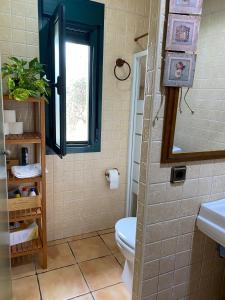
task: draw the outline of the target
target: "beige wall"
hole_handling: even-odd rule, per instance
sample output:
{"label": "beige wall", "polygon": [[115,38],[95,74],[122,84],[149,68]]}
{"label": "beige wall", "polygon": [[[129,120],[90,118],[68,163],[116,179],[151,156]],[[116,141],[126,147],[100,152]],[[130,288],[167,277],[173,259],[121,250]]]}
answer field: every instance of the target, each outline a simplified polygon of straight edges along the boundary
{"label": "beige wall", "polygon": [[[116,220],[124,216],[125,210],[126,177],[127,161],[128,135],[129,116],[131,89],[131,80],[124,82],[118,82],[113,75],[113,70],[116,58],[121,57],[132,63],[133,53],[143,50],[143,45],[138,44],[133,41],[136,36],[147,32],[148,26],[148,0],[126,0],[120,1],[106,0],[101,2],[106,3],[105,28],[104,63],[102,130],[102,153],[78,154],[68,155],[62,160],[55,156],[47,156],[47,166],[49,172],[47,178],[47,217],[48,239],[55,239],[115,226]],[[38,55],[38,35],[37,0],[0,0],[0,48],[4,62],[9,55],[31,58]],[[121,182],[119,190],[110,192],[104,176],[106,168],[117,167],[121,174]],[[141,43],[146,44],[146,39]]]}
{"label": "beige wall", "polygon": [[149,49],[147,82],[145,105],[145,128],[142,146],[142,159],[140,192],[138,200],[138,224],[135,266],[134,291],[133,299],[154,300],[188,299],[195,300],[213,300],[220,299],[220,294],[224,288],[223,277],[225,267],[224,260],[219,258],[217,252],[217,245],[198,230],[195,225],[196,217],[201,203],[225,197],[225,164],[224,160],[191,163],[187,163],[187,178],[184,184],[170,185],[170,179],[171,165],[160,165],[160,156],[164,115],[164,108],[160,110],[159,119],[154,125],[153,121],[161,101],[160,79],[161,71],[161,57],[165,10],[165,1],[151,0]]}
{"label": "beige wall", "polygon": [[[203,15],[201,21],[200,34],[198,43],[197,60],[194,84],[193,88],[189,92],[187,96],[187,100],[194,112],[193,116],[183,101],[182,106],[183,113],[177,115],[177,123],[175,137],[175,145],[179,146],[186,152],[209,150],[223,150],[225,145],[225,70],[223,66],[225,65],[225,45],[224,40],[225,18],[225,3],[220,0],[205,0],[203,7]],[[186,93],[184,89],[183,94]]]}

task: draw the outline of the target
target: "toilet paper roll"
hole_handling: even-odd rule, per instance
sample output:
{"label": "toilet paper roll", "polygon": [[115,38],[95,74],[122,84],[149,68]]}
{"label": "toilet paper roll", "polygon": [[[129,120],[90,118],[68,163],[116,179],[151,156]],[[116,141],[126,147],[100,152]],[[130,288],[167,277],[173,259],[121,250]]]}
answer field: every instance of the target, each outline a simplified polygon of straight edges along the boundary
{"label": "toilet paper roll", "polygon": [[117,169],[109,169],[111,170],[107,170],[106,175],[107,181],[109,182],[110,188],[110,189],[115,190],[113,189],[118,189],[119,187],[119,177],[120,177],[119,173]]}
{"label": "toilet paper roll", "polygon": [[9,124],[8,123],[4,123],[4,134],[7,135],[9,134]]}
{"label": "toilet paper roll", "polygon": [[12,134],[23,134],[23,122],[16,122],[12,123],[9,123],[9,133]]}
{"label": "toilet paper roll", "polygon": [[15,123],[16,121],[16,111],[14,110],[4,110],[4,122],[7,123]]}

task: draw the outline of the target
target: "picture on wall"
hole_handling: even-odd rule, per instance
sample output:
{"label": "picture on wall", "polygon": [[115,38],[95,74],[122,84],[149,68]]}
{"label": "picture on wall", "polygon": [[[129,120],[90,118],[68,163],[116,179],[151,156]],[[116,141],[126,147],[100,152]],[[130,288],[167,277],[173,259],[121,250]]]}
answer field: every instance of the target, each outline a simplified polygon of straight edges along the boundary
{"label": "picture on wall", "polygon": [[177,51],[188,51],[195,52],[197,49],[197,44],[199,32],[200,24],[200,17],[198,16],[191,16],[183,15],[169,14],[168,26],[166,46],[166,50]]}
{"label": "picture on wall", "polygon": [[170,0],[170,13],[190,14],[196,14],[200,15],[202,12],[203,0]]}
{"label": "picture on wall", "polygon": [[176,87],[192,87],[193,85],[195,69],[196,61],[196,55],[194,54],[190,54],[171,52],[167,52],[166,56],[165,65],[164,80],[164,84],[165,86]]}

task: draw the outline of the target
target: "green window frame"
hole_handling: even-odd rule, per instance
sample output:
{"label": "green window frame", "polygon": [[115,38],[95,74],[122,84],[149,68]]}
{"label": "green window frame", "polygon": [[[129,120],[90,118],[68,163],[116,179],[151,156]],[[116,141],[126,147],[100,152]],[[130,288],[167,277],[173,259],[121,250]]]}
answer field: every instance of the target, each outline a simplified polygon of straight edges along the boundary
{"label": "green window frame", "polygon": [[[40,46],[40,61],[45,65],[47,77],[52,83],[52,88],[51,97],[46,107],[46,141],[48,148],[47,154],[56,153],[62,157],[68,153],[101,152],[101,123],[102,101],[102,80],[103,58],[104,15],[104,5],[102,4],[87,0],[67,0],[62,2],[50,0],[39,0],[39,24]],[[83,142],[77,141],[66,141],[66,61],[66,53],[65,49],[67,41],[72,41],[76,43],[87,45],[90,47],[89,74],[88,115],[88,140]]]}

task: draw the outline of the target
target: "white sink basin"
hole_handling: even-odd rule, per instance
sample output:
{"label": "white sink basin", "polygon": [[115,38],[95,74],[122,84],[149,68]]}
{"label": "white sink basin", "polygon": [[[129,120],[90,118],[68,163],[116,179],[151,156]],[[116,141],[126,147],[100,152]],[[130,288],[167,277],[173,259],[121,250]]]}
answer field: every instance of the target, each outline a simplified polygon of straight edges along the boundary
{"label": "white sink basin", "polygon": [[225,247],[225,199],[220,200],[202,204],[201,206],[199,214],[197,218],[197,225],[199,229],[200,230],[221,245]]}

